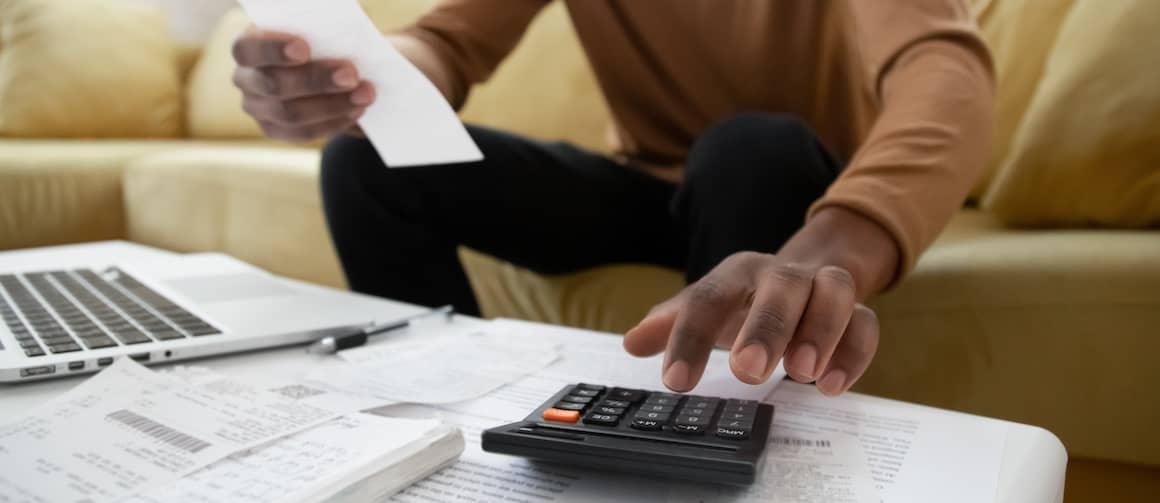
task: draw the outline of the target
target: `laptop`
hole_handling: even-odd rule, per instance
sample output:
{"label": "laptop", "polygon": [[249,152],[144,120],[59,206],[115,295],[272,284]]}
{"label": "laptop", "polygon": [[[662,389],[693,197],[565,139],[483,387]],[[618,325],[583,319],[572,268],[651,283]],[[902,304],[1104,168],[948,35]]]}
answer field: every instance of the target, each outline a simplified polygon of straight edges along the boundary
{"label": "laptop", "polygon": [[353,332],[371,323],[395,320],[421,312],[421,308],[281,278],[222,254],[177,255],[126,243],[113,243],[0,253],[0,382],[11,383],[54,378],[96,372],[112,364],[117,357],[129,357],[147,365],[312,342],[323,337]]}

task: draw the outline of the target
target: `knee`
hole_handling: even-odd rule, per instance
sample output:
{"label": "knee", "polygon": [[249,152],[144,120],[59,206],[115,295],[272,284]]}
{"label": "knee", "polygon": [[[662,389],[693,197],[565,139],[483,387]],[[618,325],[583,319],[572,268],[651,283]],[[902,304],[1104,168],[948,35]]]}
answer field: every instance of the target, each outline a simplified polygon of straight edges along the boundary
{"label": "knee", "polygon": [[372,144],[365,139],[341,135],[329,141],[322,150],[320,172],[320,182],[323,198],[327,204],[348,199],[352,192],[364,186],[372,174],[377,172],[385,176],[388,171],[380,159]]}
{"label": "knee", "polygon": [[695,185],[723,185],[737,187],[765,185],[774,180],[780,185],[799,185],[795,180],[802,182],[814,181],[818,176],[818,146],[813,132],[804,121],[794,115],[744,112],[732,116],[716,124],[704,132],[693,145],[688,158],[686,182]]}

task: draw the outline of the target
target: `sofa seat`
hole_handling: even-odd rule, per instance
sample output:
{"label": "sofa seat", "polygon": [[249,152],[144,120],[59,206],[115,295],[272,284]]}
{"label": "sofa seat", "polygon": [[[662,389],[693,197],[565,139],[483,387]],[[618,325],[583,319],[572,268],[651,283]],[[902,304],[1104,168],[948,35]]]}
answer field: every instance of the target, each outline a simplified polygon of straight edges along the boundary
{"label": "sofa seat", "polygon": [[[879,357],[857,389],[868,393],[1040,425],[1059,435],[1074,457],[1160,465],[1160,439],[1152,430],[1160,421],[1160,406],[1153,385],[1160,381],[1160,366],[1153,364],[1160,342],[1160,235],[1154,231],[1061,230],[1037,231],[1007,229],[982,212],[963,210],[906,281],[874,302],[883,326]],[[221,250],[277,273],[323,284],[342,285],[340,269],[326,235],[317,186],[317,152],[233,147],[229,149],[186,149],[146,156],[130,163],[125,172],[127,234],[134,241],[179,251]],[[653,304],[678,291],[684,284],[678,272],[640,265],[614,265],[562,276],[544,277],[467,249],[460,253],[487,317],[504,316],[621,332],[632,326]]]}
{"label": "sofa seat", "polygon": [[215,148],[223,146],[268,143],[255,140],[204,142],[193,143],[186,140],[40,140],[0,138],[0,249],[6,249],[122,238],[126,237],[125,214],[123,209],[121,183],[124,170],[131,161],[151,154],[179,148]]}

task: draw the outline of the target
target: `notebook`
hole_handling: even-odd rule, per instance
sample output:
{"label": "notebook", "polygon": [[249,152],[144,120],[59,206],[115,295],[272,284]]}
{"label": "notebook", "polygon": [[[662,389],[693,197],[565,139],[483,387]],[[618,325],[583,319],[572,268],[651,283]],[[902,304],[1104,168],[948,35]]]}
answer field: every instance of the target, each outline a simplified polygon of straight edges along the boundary
{"label": "notebook", "polygon": [[464,440],[459,430],[436,419],[409,419],[388,417],[367,413],[348,415],[314,428],[229,457],[192,474],[172,485],[149,490],[125,500],[132,503],[150,503],[227,501],[239,503],[312,503],[358,501],[380,501],[454,462],[464,450]]}

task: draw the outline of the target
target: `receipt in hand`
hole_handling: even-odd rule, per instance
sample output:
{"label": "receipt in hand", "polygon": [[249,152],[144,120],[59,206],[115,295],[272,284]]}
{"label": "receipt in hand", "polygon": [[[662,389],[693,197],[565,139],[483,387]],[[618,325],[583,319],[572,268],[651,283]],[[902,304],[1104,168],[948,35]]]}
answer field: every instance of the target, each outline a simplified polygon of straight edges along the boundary
{"label": "receipt in hand", "polygon": [[316,425],[367,406],[371,402],[350,398],[334,399],[334,394],[300,387],[292,390],[264,391],[224,378],[198,386],[149,370],[125,358],[64,395],[0,427],[0,501],[59,502],[113,502],[135,492],[176,481],[183,476],[233,454]]}
{"label": "receipt in hand", "polygon": [[387,165],[393,167],[480,161],[484,157],[440,91],[389,42],[375,27],[356,0],[240,0],[241,5],[256,25],[266,30],[288,33],[302,37],[310,44],[315,59],[345,59],[353,62],[363,79],[375,85],[377,98],[359,121],[360,126]]}

